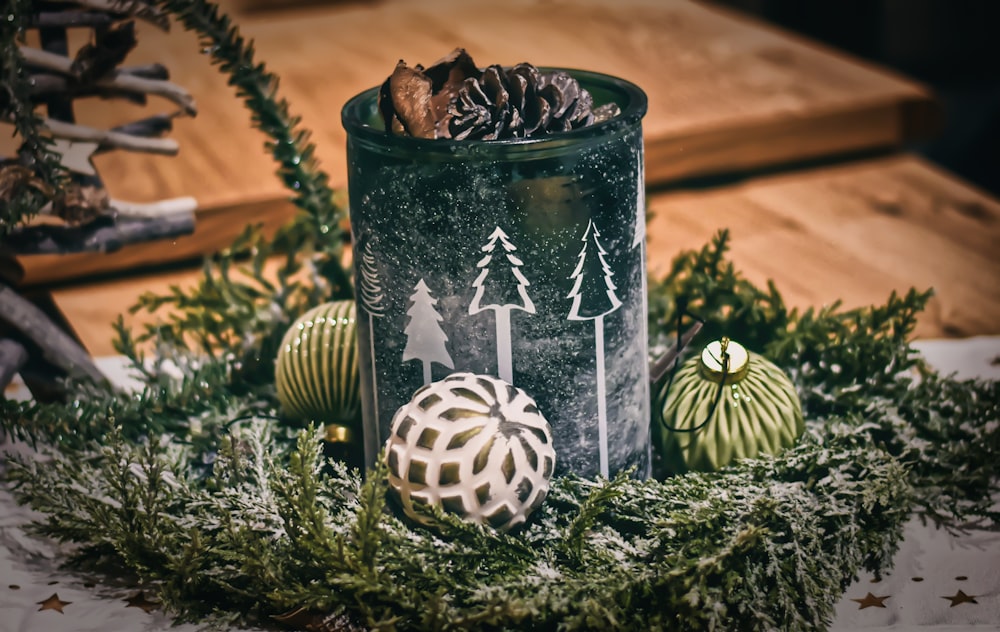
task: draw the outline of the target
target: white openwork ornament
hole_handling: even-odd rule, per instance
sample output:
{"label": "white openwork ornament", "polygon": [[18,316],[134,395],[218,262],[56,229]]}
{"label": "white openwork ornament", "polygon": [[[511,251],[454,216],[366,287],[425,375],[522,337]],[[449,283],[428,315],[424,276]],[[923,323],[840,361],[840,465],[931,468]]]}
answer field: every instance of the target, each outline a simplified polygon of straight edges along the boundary
{"label": "white openwork ornament", "polygon": [[434,521],[422,506],[438,506],[465,519],[490,525],[500,531],[506,531],[523,522],[544,501],[555,464],[555,453],[549,424],[529,395],[522,390],[496,377],[466,373],[455,373],[442,380],[420,388],[409,402],[396,412],[385,448],[390,487],[406,515],[423,524],[431,525]]}

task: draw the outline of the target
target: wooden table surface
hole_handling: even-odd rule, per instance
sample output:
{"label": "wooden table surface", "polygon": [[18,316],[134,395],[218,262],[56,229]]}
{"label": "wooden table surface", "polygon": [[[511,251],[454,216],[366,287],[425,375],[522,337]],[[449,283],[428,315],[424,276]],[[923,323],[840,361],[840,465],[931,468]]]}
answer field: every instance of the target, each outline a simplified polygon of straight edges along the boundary
{"label": "wooden table surface", "polygon": [[[937,293],[918,328],[920,338],[1000,334],[1000,203],[918,158],[904,154],[859,159],[849,152],[890,148],[924,132],[932,97],[921,86],[821,47],[705,5],[667,0],[576,1],[511,0],[506,3],[384,0],[327,4],[237,17],[245,33],[255,39],[260,57],[281,77],[283,90],[318,145],[318,155],[338,188],[344,185],[344,136],[339,120],[340,105],[351,95],[384,79],[398,58],[429,64],[455,46],[466,46],[480,64],[520,62],[586,68],[621,76],[639,84],[651,98],[644,125],[651,220],[648,232],[651,276],[658,277],[678,250],[703,246],[720,228],[731,228],[733,261],[746,276],[760,284],[772,278],[791,306],[820,306],[841,298],[848,307],[883,303],[891,291],[933,287]],[[171,245],[135,247],[110,255],[27,261],[29,283],[53,283],[54,298],[92,354],[110,354],[111,321],[133,303],[140,292],[194,283],[198,270],[182,269],[67,283],[69,276],[168,261],[219,248],[248,221],[281,222],[290,211],[259,134],[248,128],[249,115],[205,60],[191,57],[196,46],[189,32],[140,38],[149,58],[163,61],[200,102],[197,118],[179,121],[173,136],[182,144],[176,159],[107,153],[98,167],[118,197],[141,200],[192,194],[201,202],[198,233]],[[692,177],[739,174],[734,183],[708,186]],[[827,158],[823,166],[802,166],[811,158]],[[96,114],[110,118],[112,107]]]}
{"label": "wooden table surface", "polygon": [[[365,0],[326,3],[263,13],[243,13],[240,0],[223,0],[243,34],[254,40],[259,59],[281,78],[281,91],[317,145],[317,156],[336,187],[346,184],[345,133],[340,122],[340,108],[351,96],[384,80],[399,59],[429,65],[456,47],[465,47],[480,65],[529,61],[537,65],[581,68],[620,76],[644,88],[650,107],[643,122],[647,181],[652,185],[695,177],[752,169],[861,150],[890,147],[927,132],[934,107],[927,89],[915,83],[733,14],[683,0],[508,0],[500,3],[477,0]],[[199,115],[176,120],[172,136],[182,148],[176,158],[112,151],[96,157],[96,165],[115,198],[144,202],[178,196],[195,196],[202,210],[194,236],[168,243],[134,246],[109,256],[36,257],[25,260],[29,285],[196,256],[226,246],[248,220],[278,224],[293,212],[260,133],[251,128],[249,112],[201,50],[193,34],[176,28],[167,35],[140,23],[139,46],[129,57],[128,64],[159,61],[169,68],[173,79],[196,96]],[[104,129],[168,106],[153,100],[143,109],[106,101],[78,102],[78,120]]]}

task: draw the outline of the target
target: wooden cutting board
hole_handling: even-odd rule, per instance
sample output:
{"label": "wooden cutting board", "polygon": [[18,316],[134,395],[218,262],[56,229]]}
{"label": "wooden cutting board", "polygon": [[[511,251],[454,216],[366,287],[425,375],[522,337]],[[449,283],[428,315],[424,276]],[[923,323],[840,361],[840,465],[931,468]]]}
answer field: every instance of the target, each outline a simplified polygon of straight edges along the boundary
{"label": "wooden cutting board", "polygon": [[[810,42],[707,5],[678,0],[513,0],[490,2],[452,0],[337,2],[262,13],[241,13],[238,0],[224,1],[245,36],[254,39],[259,59],[281,78],[281,91],[317,146],[316,154],[337,188],[345,185],[345,135],[340,123],[340,108],[349,97],[384,80],[399,59],[428,65],[459,45],[468,49],[480,65],[527,61],[539,65],[587,69],[616,75],[637,83],[649,96],[649,110],[644,122],[648,182],[652,185],[698,176],[748,170],[801,160],[894,145],[932,129],[932,98],[924,87]],[[95,160],[114,197],[138,201],[193,195],[202,209],[196,235],[173,242],[130,247],[117,254],[26,258],[27,283],[40,283],[195,256],[224,247],[247,221],[281,222],[292,212],[261,134],[251,128],[250,114],[205,55],[193,34],[177,28],[167,35],[140,24],[139,45],[127,63],[164,62],[174,79],[195,95],[200,112],[195,118],[177,120],[172,136],[182,147],[176,158],[109,152]],[[79,121],[105,128],[171,108],[154,98],[145,109],[109,101],[80,102]]]}

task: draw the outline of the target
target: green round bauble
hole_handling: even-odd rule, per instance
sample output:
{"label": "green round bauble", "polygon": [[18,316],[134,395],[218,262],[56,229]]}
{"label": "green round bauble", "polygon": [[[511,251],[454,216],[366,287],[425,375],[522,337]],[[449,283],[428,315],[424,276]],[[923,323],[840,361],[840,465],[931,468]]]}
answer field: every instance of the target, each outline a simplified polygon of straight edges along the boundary
{"label": "green round bauble", "polygon": [[[678,370],[673,382],[661,388],[654,410],[660,414],[654,425],[661,467],[666,473],[677,474],[691,470],[712,471],[724,467],[736,459],[757,457],[763,454],[775,455],[794,444],[804,430],[803,414],[796,390],[788,376],[772,362],[732,341],[725,339],[709,344],[700,356],[689,358]],[[728,355],[728,369],[724,374],[722,368],[723,348]],[[719,394],[720,382],[723,391],[713,412],[713,404]]]}
{"label": "green round bauble", "polygon": [[276,360],[275,386],[282,410],[288,417],[309,423],[349,425],[358,417],[360,406],[358,356],[356,330],[356,309],[354,300],[342,300],[322,304],[308,311],[295,321],[284,335]]}
{"label": "green round bauble", "polygon": [[556,457],[549,424],[527,393],[498,378],[468,373],[455,373],[442,380],[423,387],[393,417],[390,434],[385,445],[385,457],[389,472],[390,490],[407,516],[422,524],[433,525],[433,520],[421,506],[438,506],[467,520],[486,524],[504,532],[526,521],[547,495]]}

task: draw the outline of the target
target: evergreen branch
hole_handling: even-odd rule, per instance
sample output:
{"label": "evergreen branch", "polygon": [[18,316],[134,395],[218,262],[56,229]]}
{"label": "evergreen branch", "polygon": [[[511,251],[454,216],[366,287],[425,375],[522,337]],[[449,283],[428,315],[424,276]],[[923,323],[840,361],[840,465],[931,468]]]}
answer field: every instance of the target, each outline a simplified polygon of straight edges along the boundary
{"label": "evergreen branch", "polygon": [[749,349],[761,352],[766,344],[772,340],[774,332],[786,330],[797,315],[785,307],[782,297],[771,283],[765,292],[742,277],[726,257],[729,247],[729,230],[721,230],[702,249],[679,254],[673,261],[670,269],[664,279],[650,283],[649,309],[648,313],[651,350],[664,349],[672,345],[670,337],[675,333],[678,308],[705,321],[701,330],[689,345],[689,349],[701,349],[707,342],[726,336],[738,341]]}
{"label": "evergreen branch", "polygon": [[345,238],[341,225],[345,212],[335,204],[328,175],[319,168],[314,146],[307,131],[299,129],[300,117],[290,115],[288,101],[278,96],[279,80],[263,63],[255,62],[255,53],[252,41],[246,41],[228,17],[220,13],[217,4],[203,0],[158,0],[154,3],[173,15],[189,30],[197,33],[205,50],[229,77],[228,83],[233,86],[252,114],[252,123],[269,137],[265,147],[279,164],[277,174],[295,196],[292,201],[308,215],[312,231],[327,259],[323,271],[328,277],[334,298],[346,298],[352,295],[350,275],[339,264],[341,251]]}
{"label": "evergreen branch", "polygon": [[378,459],[376,467],[368,473],[366,480],[360,491],[360,503],[358,507],[356,520],[352,526],[351,532],[357,557],[357,570],[373,575],[376,571],[380,539],[379,534],[388,486],[388,469],[382,459]]}
{"label": "evergreen branch", "polygon": [[306,236],[311,228],[301,216],[283,227],[268,241],[256,226],[248,226],[232,245],[204,264],[202,277],[194,288],[171,287],[166,295],[147,293],[140,296],[130,311],[154,313],[165,311],[167,317],[146,326],[143,332],[132,337],[134,345],[156,344],[159,349],[188,349],[214,358],[229,358],[232,381],[252,389],[273,384],[274,370],[272,359],[289,324],[309,308],[329,299],[331,287],[322,271],[324,257],[314,251]]}
{"label": "evergreen branch", "polygon": [[33,12],[31,0],[5,0],[0,25],[0,70],[2,90],[0,94],[0,120],[12,122],[21,141],[20,150],[22,165],[32,172],[31,178],[18,178],[10,184],[10,189],[0,191],[0,236],[9,234],[13,229],[38,213],[41,208],[60,193],[67,180],[67,176],[58,156],[51,151],[51,139],[41,135],[42,123],[34,111],[35,105],[30,97],[31,91],[30,77],[19,49],[19,42],[23,37]]}
{"label": "evergreen branch", "polygon": [[[599,484],[588,493],[568,527],[566,538],[559,550],[575,564],[584,564],[584,548],[587,537],[602,514],[607,511],[612,502],[622,494],[621,489],[631,472],[618,473],[615,479]],[[580,486],[586,488],[591,486],[584,481],[580,481]]]}

